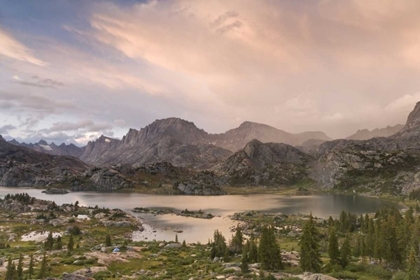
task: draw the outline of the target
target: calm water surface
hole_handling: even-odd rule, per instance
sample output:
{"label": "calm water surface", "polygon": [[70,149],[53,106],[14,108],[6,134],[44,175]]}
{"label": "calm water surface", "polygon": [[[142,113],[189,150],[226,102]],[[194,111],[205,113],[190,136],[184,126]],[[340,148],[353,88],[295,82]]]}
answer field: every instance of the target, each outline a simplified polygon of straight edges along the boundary
{"label": "calm water surface", "polygon": [[[132,235],[134,240],[154,239],[159,240],[173,240],[177,234],[180,241],[185,240],[189,242],[207,242],[216,228],[220,230],[228,237],[232,236],[229,228],[237,224],[226,217],[236,212],[241,212],[249,210],[288,214],[299,213],[308,214],[312,212],[314,216],[326,218],[330,216],[338,217],[342,210],[357,214],[374,212],[378,209],[395,205],[394,203],[374,198],[352,195],[325,195],[303,196],[289,196],[268,194],[254,195],[197,196],[159,195],[155,195],[132,193],[112,193],[76,192],[63,195],[53,195],[45,194],[40,190],[29,188],[20,188],[0,187],[0,198],[9,193],[16,193],[25,192],[32,196],[42,199],[55,201],[59,205],[79,201],[80,205],[113,208],[119,208],[131,213],[144,221],[146,230],[142,233],[137,232]],[[208,220],[183,217],[171,214],[165,215],[138,214],[129,211],[135,207],[162,208],[168,208],[176,212],[186,209],[191,210],[202,210],[219,217]],[[175,233],[179,229],[182,233]]]}

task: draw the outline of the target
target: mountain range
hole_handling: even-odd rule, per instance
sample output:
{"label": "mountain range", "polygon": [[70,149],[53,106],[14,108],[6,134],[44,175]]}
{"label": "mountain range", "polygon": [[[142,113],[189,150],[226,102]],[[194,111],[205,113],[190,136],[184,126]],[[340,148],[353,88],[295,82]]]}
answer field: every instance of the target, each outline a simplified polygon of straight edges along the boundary
{"label": "mountain range", "polygon": [[398,124],[394,126],[389,126],[385,128],[379,128],[372,130],[365,129],[359,130],[354,134],[346,138],[346,139],[353,140],[368,140],[372,138],[381,137],[388,137],[400,131],[404,126],[405,125]]}
{"label": "mountain range", "polygon": [[87,163],[103,165],[115,163],[125,163],[132,164],[137,166],[155,162],[166,161],[178,166],[200,169],[207,169],[223,161],[233,153],[245,147],[248,142],[254,139],[264,142],[278,142],[293,145],[298,145],[310,139],[316,139],[325,141],[331,139],[322,132],[306,132],[298,134],[293,134],[262,124],[245,122],[236,128],[220,134],[210,134],[196,127],[194,123],[176,118],[167,118],[169,119],[158,120],[140,130],[131,129],[121,140],[113,139],[102,136],[98,140],[88,143],[84,153],[80,158]]}
{"label": "mountain range", "polygon": [[[181,193],[194,194],[222,194],[224,186],[283,186],[308,184],[323,188],[334,188],[374,194],[388,193],[393,194],[406,194],[420,187],[420,103],[417,103],[403,127],[397,126],[365,132],[360,131],[347,139],[330,140],[323,132],[307,132],[299,134],[293,134],[262,124],[246,122],[236,128],[220,134],[210,134],[196,127],[194,123],[176,118],[158,120],[140,130],[132,129],[120,140],[103,136],[82,148],[74,146],[49,144],[44,141],[34,144],[0,141],[0,185],[26,185],[36,186],[60,184],[66,183],[75,190],[110,190],[140,186],[160,188]],[[382,137],[368,138],[377,134]]]}

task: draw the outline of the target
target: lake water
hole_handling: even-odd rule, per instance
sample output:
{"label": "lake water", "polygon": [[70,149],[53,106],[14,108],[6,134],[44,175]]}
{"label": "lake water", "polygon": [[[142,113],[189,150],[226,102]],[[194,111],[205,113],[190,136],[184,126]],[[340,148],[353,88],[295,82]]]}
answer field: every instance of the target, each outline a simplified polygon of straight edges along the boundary
{"label": "lake water", "polygon": [[[107,193],[85,192],[75,192],[64,195],[56,195],[44,194],[41,190],[29,188],[20,188],[0,187],[0,197],[3,198],[7,194],[26,192],[30,195],[37,198],[54,201],[59,205],[66,203],[74,203],[78,200],[80,205],[113,208],[120,208],[140,218],[145,224],[145,232],[132,234],[134,240],[174,240],[176,233],[180,241],[195,242],[199,241],[203,243],[212,237],[214,230],[220,229],[226,237],[231,238],[230,227],[235,226],[237,222],[231,221],[227,216],[237,212],[252,210],[274,213],[294,214],[299,213],[308,214],[312,212],[314,216],[325,218],[331,217],[338,217],[342,210],[356,214],[372,213],[379,209],[396,204],[379,199],[354,195],[324,195],[302,196],[289,196],[268,194],[254,195],[197,196],[165,195],[155,195],[132,193]],[[130,210],[136,207],[157,208],[167,208],[177,212],[185,209],[192,210],[200,210],[218,216],[210,220],[178,216],[174,214],[162,215],[142,214],[132,213]],[[178,234],[174,231],[183,231]]]}

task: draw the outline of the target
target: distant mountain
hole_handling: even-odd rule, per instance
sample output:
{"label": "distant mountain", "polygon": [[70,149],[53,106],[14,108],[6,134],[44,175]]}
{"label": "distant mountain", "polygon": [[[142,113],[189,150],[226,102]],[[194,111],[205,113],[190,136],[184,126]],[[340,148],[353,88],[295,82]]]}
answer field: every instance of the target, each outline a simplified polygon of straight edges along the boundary
{"label": "distant mountain", "polygon": [[76,177],[82,174],[88,167],[85,163],[73,157],[65,156],[55,156],[34,151],[32,149],[11,144],[6,141],[0,136],[0,186],[36,186],[43,187],[55,184],[64,184],[68,183]]}
{"label": "distant mountain", "polygon": [[219,146],[234,152],[244,148],[247,143],[254,139],[256,139],[264,143],[282,143],[294,146],[297,146],[310,139],[327,140],[331,140],[324,132],[305,132],[297,134],[289,133],[264,124],[262,124],[251,122],[244,122],[237,128],[233,129],[221,134],[212,135],[212,144]]}
{"label": "distant mountain", "polygon": [[72,143],[67,145],[63,143],[58,146],[54,143],[48,144],[45,140],[41,140],[37,143],[20,143],[14,139],[10,141],[9,142],[9,143],[15,145],[32,149],[33,150],[43,153],[53,155],[59,155],[70,156],[78,158],[81,157],[84,152],[85,147],[78,147]]}
{"label": "distant mountain", "polygon": [[191,122],[175,118],[158,120],[140,130],[130,129],[127,135],[121,140],[114,139],[102,136],[96,141],[89,142],[81,159],[89,163],[104,165],[115,163],[127,163],[139,166],[146,164],[165,161],[181,167],[188,167],[194,169],[206,169],[222,161],[229,156],[231,152],[222,148],[207,143],[208,134],[204,131],[199,129]]}
{"label": "distant mountain", "polygon": [[247,144],[244,148],[238,151],[223,162],[213,168],[216,173],[225,178],[228,183],[232,185],[290,185],[296,183],[305,178],[307,178],[308,164],[314,160],[312,157],[302,152],[298,149],[289,145],[281,143],[263,143],[255,139]]}
{"label": "distant mountain", "polygon": [[378,137],[367,140],[346,140],[342,139],[333,141],[325,142],[316,149],[314,154],[317,158],[310,171],[310,177],[317,181],[320,186],[330,188],[334,187],[341,189],[354,189],[376,195],[383,193],[399,194],[402,193],[408,194],[411,190],[420,188],[420,143],[420,101],[410,114],[404,127],[396,133],[388,137]]}
{"label": "distant mountain", "polygon": [[398,124],[394,126],[389,126],[385,128],[375,129],[371,131],[367,129],[359,130],[354,134],[346,138],[346,139],[353,140],[366,140],[377,137],[388,137],[400,131],[404,126],[405,125]]}
{"label": "distant mountain", "polygon": [[262,124],[245,122],[236,128],[220,134],[210,134],[196,127],[194,123],[177,118],[169,118],[156,121],[140,130],[132,129],[120,140],[110,138],[103,136],[95,141],[89,142],[81,159],[90,164],[96,164],[105,165],[115,163],[126,163],[140,165],[162,161],[166,161],[178,166],[200,169],[209,168],[223,161],[234,152],[241,150],[251,139],[257,139],[262,142],[277,142],[298,145],[309,139],[330,140],[323,132],[306,132],[298,134],[293,134]]}

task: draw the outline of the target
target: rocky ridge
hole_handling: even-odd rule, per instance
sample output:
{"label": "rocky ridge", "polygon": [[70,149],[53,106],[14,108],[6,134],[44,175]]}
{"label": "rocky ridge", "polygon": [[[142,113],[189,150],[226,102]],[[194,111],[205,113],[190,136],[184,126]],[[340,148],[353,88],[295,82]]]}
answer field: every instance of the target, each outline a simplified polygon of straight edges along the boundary
{"label": "rocky ridge", "polygon": [[245,122],[236,128],[220,134],[210,134],[196,127],[194,123],[176,118],[167,118],[169,119],[158,120],[140,130],[130,129],[128,133],[120,140],[102,136],[97,141],[89,142],[81,159],[89,164],[102,165],[121,163],[127,163],[137,166],[162,161],[166,161],[178,166],[201,170],[208,169],[217,164],[222,162],[234,152],[240,150],[250,141],[255,138],[263,142],[278,142],[299,145],[309,139],[315,139],[330,140],[323,132],[306,132],[298,134],[293,134],[262,124]]}
{"label": "rocky ridge", "polygon": [[245,148],[237,152],[221,164],[214,167],[213,170],[225,180],[228,184],[235,185],[291,185],[307,177],[307,166],[314,159],[298,149],[286,144],[278,143],[263,143],[255,139],[245,145]]}
{"label": "rocky ridge", "polygon": [[40,153],[24,147],[16,146],[7,142],[1,137],[0,144],[0,185],[5,186],[12,186],[17,187],[21,186],[30,187],[42,187],[49,186],[53,184],[66,184],[74,178],[78,176],[86,170],[88,166],[84,163],[76,158],[65,156],[56,156]]}
{"label": "rocky ridge", "polygon": [[52,155],[58,155],[71,156],[77,158],[81,157],[84,152],[85,147],[79,147],[73,144],[67,144],[63,143],[57,146],[53,141],[50,145],[45,140],[41,140],[37,143],[21,143],[13,139],[8,143],[18,146],[29,148],[38,152],[44,153]]}
{"label": "rocky ridge", "polygon": [[405,125],[398,124],[394,126],[389,126],[385,128],[376,129],[369,131],[371,130],[365,129],[359,130],[354,134],[346,138],[346,139],[353,140],[368,140],[372,138],[381,137],[388,137],[400,131],[404,126]]}

